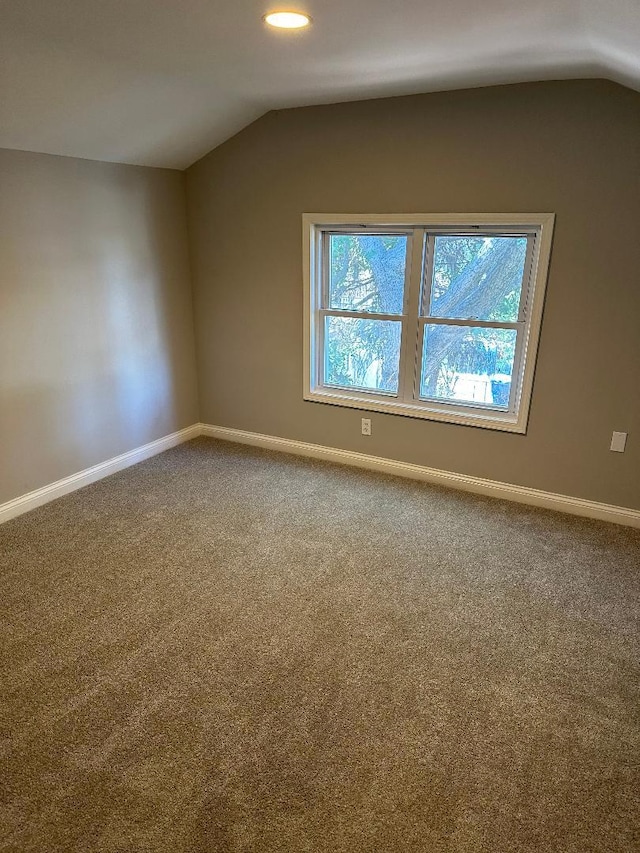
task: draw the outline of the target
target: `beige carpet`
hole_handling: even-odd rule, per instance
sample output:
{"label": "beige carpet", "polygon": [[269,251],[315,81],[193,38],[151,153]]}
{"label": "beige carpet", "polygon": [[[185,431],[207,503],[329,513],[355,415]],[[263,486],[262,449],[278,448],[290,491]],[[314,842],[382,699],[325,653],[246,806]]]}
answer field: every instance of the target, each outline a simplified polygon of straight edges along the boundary
{"label": "beige carpet", "polygon": [[198,439],[0,527],[2,598],[2,851],[174,852],[217,851],[377,851],[608,853],[638,850],[639,662],[638,613],[640,532],[517,506],[355,470]]}

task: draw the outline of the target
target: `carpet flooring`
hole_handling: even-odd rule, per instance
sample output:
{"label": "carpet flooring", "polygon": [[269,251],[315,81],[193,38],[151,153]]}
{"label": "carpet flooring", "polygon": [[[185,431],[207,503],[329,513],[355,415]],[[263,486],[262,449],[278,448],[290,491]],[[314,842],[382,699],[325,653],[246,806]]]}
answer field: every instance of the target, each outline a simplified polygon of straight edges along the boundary
{"label": "carpet flooring", "polygon": [[217,851],[496,853],[621,853],[640,849],[638,810],[640,532],[323,463],[200,438],[0,526],[2,729],[2,851],[137,853]]}

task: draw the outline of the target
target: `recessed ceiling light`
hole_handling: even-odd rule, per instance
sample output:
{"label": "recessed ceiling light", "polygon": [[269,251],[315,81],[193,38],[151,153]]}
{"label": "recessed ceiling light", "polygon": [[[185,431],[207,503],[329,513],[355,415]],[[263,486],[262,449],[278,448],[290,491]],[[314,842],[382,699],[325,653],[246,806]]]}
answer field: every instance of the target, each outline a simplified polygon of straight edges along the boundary
{"label": "recessed ceiling light", "polygon": [[266,23],[273,27],[289,29],[297,29],[307,27],[311,22],[311,18],[307,15],[303,13],[286,11],[280,11],[266,14],[263,19]]}

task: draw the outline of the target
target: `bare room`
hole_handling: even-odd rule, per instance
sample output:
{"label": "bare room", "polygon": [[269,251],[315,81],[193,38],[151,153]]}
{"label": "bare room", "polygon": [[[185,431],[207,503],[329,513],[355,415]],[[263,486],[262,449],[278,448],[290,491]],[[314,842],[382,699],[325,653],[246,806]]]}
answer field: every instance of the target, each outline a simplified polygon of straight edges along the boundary
{"label": "bare room", "polygon": [[3,0],[0,7],[0,650],[2,752],[0,851],[24,853],[637,853],[640,830],[640,5],[626,0],[540,0],[533,4],[455,0],[303,0],[279,4],[258,0]]}

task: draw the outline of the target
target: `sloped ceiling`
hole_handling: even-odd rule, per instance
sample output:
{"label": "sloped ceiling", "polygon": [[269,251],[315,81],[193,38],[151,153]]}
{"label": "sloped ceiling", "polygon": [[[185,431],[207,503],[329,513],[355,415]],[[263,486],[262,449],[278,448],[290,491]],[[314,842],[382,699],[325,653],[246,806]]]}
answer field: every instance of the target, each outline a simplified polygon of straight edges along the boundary
{"label": "sloped ceiling", "polygon": [[[301,0],[279,4],[250,0],[77,0],[0,0],[0,147],[154,166],[184,168],[269,109],[492,84],[563,78],[604,77],[640,90],[640,0],[538,0],[537,4],[504,0],[358,0]],[[305,10],[315,19],[311,28],[300,32],[277,32],[263,25],[262,14],[277,8]]]}

